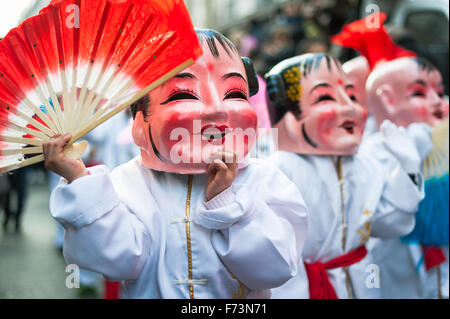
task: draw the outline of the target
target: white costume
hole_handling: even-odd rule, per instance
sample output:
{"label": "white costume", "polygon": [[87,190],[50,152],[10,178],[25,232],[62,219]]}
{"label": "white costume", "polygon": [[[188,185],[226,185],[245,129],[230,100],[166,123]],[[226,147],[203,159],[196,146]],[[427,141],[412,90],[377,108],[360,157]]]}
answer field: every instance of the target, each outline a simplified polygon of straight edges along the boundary
{"label": "white costume", "polygon": [[425,267],[424,257],[421,246],[417,244],[407,244],[398,239],[383,240],[379,239],[371,239],[368,245],[371,253],[368,259],[363,261],[366,264],[377,264],[380,269],[379,289],[369,289],[364,292],[371,298],[396,299],[426,299],[449,298],[449,268],[448,266],[449,250],[448,246],[442,248],[446,259],[444,263],[427,271]]}
{"label": "white costume", "polygon": [[[359,152],[354,156],[341,156],[342,181],[338,179],[339,167],[337,156],[306,155],[284,152],[273,155],[272,159],[281,169],[299,188],[310,212],[310,220],[307,240],[302,254],[303,259],[299,264],[298,275],[279,288],[272,290],[272,296],[276,298],[309,298],[308,283],[303,263],[326,262],[358,248],[366,243],[370,236],[384,238],[394,238],[407,234],[414,227],[414,213],[419,202],[423,197],[423,183],[419,182],[417,186],[402,168],[396,158],[391,156],[389,161],[382,163],[371,155],[379,149],[371,148],[369,153]],[[369,275],[359,262],[347,268],[338,268],[327,270],[330,281],[333,286],[338,298],[365,298],[359,288]],[[384,146],[379,145],[380,150]]]}
{"label": "white costume", "polygon": [[[386,239],[371,238],[367,246],[370,253],[361,263],[364,267],[374,263],[380,268],[379,289],[369,289],[364,285],[359,285],[363,295],[367,298],[402,299],[422,299],[449,298],[449,250],[448,246],[442,247],[446,260],[440,265],[427,271],[425,267],[424,255],[420,245],[403,242],[398,238],[384,240]],[[413,139],[422,160],[428,155],[432,144],[420,134],[420,130],[414,128],[424,124],[412,124],[407,129],[408,133]],[[373,143],[378,143],[379,133],[375,133],[367,144],[362,143],[362,148],[368,151],[372,146]],[[383,162],[388,162],[389,154],[380,150],[376,155],[379,160]]]}
{"label": "white costume", "polygon": [[368,119],[367,117],[366,126],[365,124],[363,139],[377,132],[378,129],[377,126],[375,119],[372,115],[369,114]]}
{"label": "white costume", "polygon": [[259,160],[251,160],[250,165],[240,170],[231,187],[221,193],[208,202],[204,203],[207,175],[185,175],[159,172],[142,167],[139,157],[121,166],[110,174],[104,166],[90,168],[91,175],[80,178],[68,185],[63,179],[52,195],[50,205],[51,214],[66,227],[64,250],[66,261],[105,275],[109,279],[123,281],[124,297],[139,298],[231,298],[270,297],[270,288],[279,286],[295,275],[307,232],[308,214],[301,195],[296,187],[275,167]]}

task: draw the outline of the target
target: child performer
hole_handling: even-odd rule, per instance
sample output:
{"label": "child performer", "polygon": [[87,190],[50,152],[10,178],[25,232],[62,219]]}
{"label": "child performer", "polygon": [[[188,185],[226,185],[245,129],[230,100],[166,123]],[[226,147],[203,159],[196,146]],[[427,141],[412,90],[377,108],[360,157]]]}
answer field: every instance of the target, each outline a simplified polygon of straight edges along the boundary
{"label": "child performer", "polygon": [[[411,127],[411,123],[425,123],[433,127],[433,144],[424,142],[412,133],[424,164],[423,169],[425,180],[425,197],[419,206],[413,231],[402,239],[376,240],[369,244],[374,248],[367,263],[376,264],[380,267],[380,288],[371,291],[374,297],[389,298],[449,298],[449,288],[448,262],[449,254],[448,245],[449,239],[448,124],[449,106],[444,97],[444,88],[441,74],[432,64],[410,52],[406,54],[397,54],[406,51],[395,45],[382,25],[378,28],[368,28],[365,19],[352,23],[344,28],[347,32],[345,37],[341,34],[335,37],[343,45],[350,46],[358,50],[368,58],[372,69],[366,83],[366,94],[369,108],[374,116],[378,127],[387,119],[400,126]],[[383,22],[387,15],[381,14],[377,19]],[[376,155],[381,159],[386,155],[380,152]],[[367,143],[363,147],[371,148],[371,143]],[[360,30],[355,34],[356,29]]]}
{"label": "child performer", "polygon": [[[282,61],[267,74],[267,89],[272,105],[273,122],[278,130],[280,152],[272,158],[286,175],[298,186],[310,211],[309,230],[297,276],[281,287],[272,291],[274,298],[364,298],[354,290],[355,280],[368,275],[356,265],[367,255],[365,244],[370,236],[389,238],[407,234],[414,227],[414,214],[418,203],[423,197],[422,185],[420,181],[419,156],[412,142],[406,134],[388,121],[382,128],[384,139],[382,144],[377,146],[382,149],[386,148],[391,154],[389,161],[382,163],[371,155],[379,149],[372,149],[369,154],[357,153],[363,133],[367,112],[358,102],[355,96],[354,85],[349,81],[339,61],[325,54],[306,54]],[[399,151],[395,147],[399,142],[406,147]]]}
{"label": "child performer", "polygon": [[50,205],[52,215],[66,227],[64,254],[67,262],[98,272],[115,281],[122,281],[124,294],[134,298],[223,298],[270,297],[270,289],[281,285],[295,275],[306,235],[308,216],[302,197],[297,188],[277,168],[258,160],[243,161],[256,138],[257,118],[249,103],[249,96],[258,92],[257,79],[250,61],[239,57],[235,48],[227,38],[213,31],[197,30],[204,53],[196,63],[153,91],[133,108],[135,115],[133,130],[134,141],[141,149],[141,156],[117,168],[111,173],[102,165],[87,170],[80,162],[71,161],[62,155],[62,148],[71,136],[57,137],[45,145],[46,167],[64,177],[52,195]]}

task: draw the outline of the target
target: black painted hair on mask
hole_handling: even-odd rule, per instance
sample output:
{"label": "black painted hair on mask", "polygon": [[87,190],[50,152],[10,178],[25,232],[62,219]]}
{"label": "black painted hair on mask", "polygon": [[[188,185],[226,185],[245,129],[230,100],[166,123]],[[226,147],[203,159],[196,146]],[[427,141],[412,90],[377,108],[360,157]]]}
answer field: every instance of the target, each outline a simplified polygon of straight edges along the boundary
{"label": "black painted hair on mask", "polygon": [[412,58],[417,64],[420,70],[426,71],[428,73],[437,70],[437,69],[430,61],[425,58],[421,57],[416,57],[418,58]]}
{"label": "black painted hair on mask", "polygon": [[216,39],[222,47],[227,53],[231,58],[233,53],[238,54],[238,51],[233,43],[227,38],[218,32],[213,30],[205,29],[195,29],[197,36],[202,47],[204,46],[204,42],[206,41],[209,49],[212,55],[217,58],[220,57],[219,51],[216,44]]}
{"label": "black painted hair on mask", "polygon": [[[202,46],[203,46],[205,40],[212,55],[217,58],[220,57],[219,51],[215,39],[220,44],[231,58],[233,53],[238,55],[238,51],[232,42],[226,37],[214,30],[202,29],[195,29],[197,35]],[[241,57],[245,69],[249,87],[250,96],[256,95],[259,89],[259,85],[256,73],[252,62],[249,58]],[[131,111],[134,119],[138,111],[142,111],[145,119],[147,117],[150,100],[148,95],[131,105]]]}
{"label": "black painted hair on mask", "polygon": [[148,115],[148,108],[150,104],[150,99],[148,94],[136,102],[131,105],[130,107],[133,118],[133,120],[136,116],[137,112],[141,111],[143,113],[144,119],[146,119]]}
{"label": "black painted hair on mask", "polygon": [[[239,53],[234,44],[227,38],[218,32],[213,30],[205,29],[195,29],[197,35],[202,46],[204,46],[205,40],[212,55],[217,58],[220,57],[219,51],[217,47],[216,41],[220,44],[230,57],[232,57],[233,51],[237,56]],[[241,57],[242,61],[244,65],[248,82],[250,96],[256,95],[259,90],[259,85],[256,73],[252,62],[250,58],[245,57]]]}
{"label": "black painted hair on mask", "polygon": [[271,69],[265,76],[267,84],[267,98],[271,122],[272,126],[278,123],[287,112],[292,112],[298,120],[302,114],[300,100],[302,92],[300,81],[302,78],[306,78],[315,70],[319,68],[323,60],[325,60],[329,71],[331,72],[333,63],[339,71],[343,72],[340,62],[334,57],[321,53],[309,53],[284,60]]}

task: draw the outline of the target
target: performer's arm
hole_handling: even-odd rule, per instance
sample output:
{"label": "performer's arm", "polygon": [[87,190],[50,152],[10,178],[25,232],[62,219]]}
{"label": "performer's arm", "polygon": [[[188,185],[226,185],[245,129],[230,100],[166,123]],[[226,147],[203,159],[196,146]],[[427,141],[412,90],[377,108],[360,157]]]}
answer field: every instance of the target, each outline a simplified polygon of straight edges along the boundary
{"label": "performer's arm", "polygon": [[[381,198],[374,216],[371,229],[372,236],[386,238],[393,238],[403,236],[409,233],[414,228],[414,214],[417,210],[419,202],[424,198],[424,186],[420,166],[422,158],[427,151],[422,150],[418,151],[417,137],[420,137],[421,144],[426,145],[427,140],[431,145],[429,127],[421,125],[415,125],[408,128],[408,131],[395,125],[389,121],[385,121],[381,127],[381,133],[377,136],[372,137],[363,148],[363,151],[373,159],[377,160],[381,169],[380,176],[385,176],[385,183]],[[411,132],[415,132],[415,138],[411,136]]]}
{"label": "performer's arm", "polygon": [[142,223],[121,202],[113,187],[107,168],[103,166],[94,167],[88,172],[81,161],[77,162],[64,157],[61,150],[68,139],[64,137],[56,137],[50,142],[44,145],[47,168],[62,175],[66,180],[62,179],[53,192],[50,201],[50,211],[52,216],[63,225],[66,230],[64,244],[64,254],[66,261],[70,264],[76,264],[81,268],[100,273],[113,280],[132,280],[137,278],[149,253],[150,245],[150,237],[146,232]]}
{"label": "performer's arm", "polygon": [[295,275],[307,233],[308,216],[307,209],[299,192],[295,185],[276,168],[268,163],[246,168],[256,170],[248,178],[243,185],[233,185],[228,188],[204,204],[205,208],[194,212],[194,222],[206,228],[214,230],[212,234],[212,243],[217,253],[228,269],[242,282],[252,290],[263,290],[280,286]]}

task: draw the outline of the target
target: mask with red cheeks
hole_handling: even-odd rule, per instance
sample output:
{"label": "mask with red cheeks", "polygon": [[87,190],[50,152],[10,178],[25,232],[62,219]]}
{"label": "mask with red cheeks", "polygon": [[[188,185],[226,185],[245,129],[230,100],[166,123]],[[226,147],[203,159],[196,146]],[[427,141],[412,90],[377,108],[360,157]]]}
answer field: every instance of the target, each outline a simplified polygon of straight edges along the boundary
{"label": "mask with red cheeks", "polygon": [[406,127],[412,123],[417,122],[423,122],[433,126],[441,121],[449,115],[449,106],[444,97],[444,89],[440,72],[433,66],[424,60],[411,58],[401,58],[383,64],[373,71],[368,80],[367,87],[370,108],[375,117],[379,126],[384,120],[388,119],[398,125]]}
{"label": "mask with red cheeks", "polygon": [[[354,86],[348,79],[339,62],[333,58],[322,54],[309,54],[287,60],[281,63],[283,71],[279,72],[276,67],[268,74],[268,90],[274,92],[273,83],[273,75],[278,73],[280,76],[278,81],[282,80],[282,87],[276,92],[285,91],[285,97],[284,107],[288,111],[275,126],[278,130],[278,141],[279,149],[302,154],[335,155],[350,155],[355,153],[361,141],[364,128],[367,117],[367,111],[359,105],[356,99]],[[269,98],[279,104],[284,102],[269,94]],[[277,110],[284,106],[278,105]]]}
{"label": "mask with red cheeks", "polygon": [[[227,43],[221,43],[215,38],[203,39],[203,55],[197,62],[149,94],[150,101],[146,118],[141,111],[137,113],[133,129],[133,133],[136,144],[141,147],[143,165],[149,168],[162,171],[186,174],[201,174],[206,172],[212,152],[222,150],[236,153],[241,168],[246,165],[244,159],[255,141],[257,132],[257,117],[249,103],[250,94],[246,70],[240,57],[232,46]],[[212,47],[210,41],[214,41]]]}

